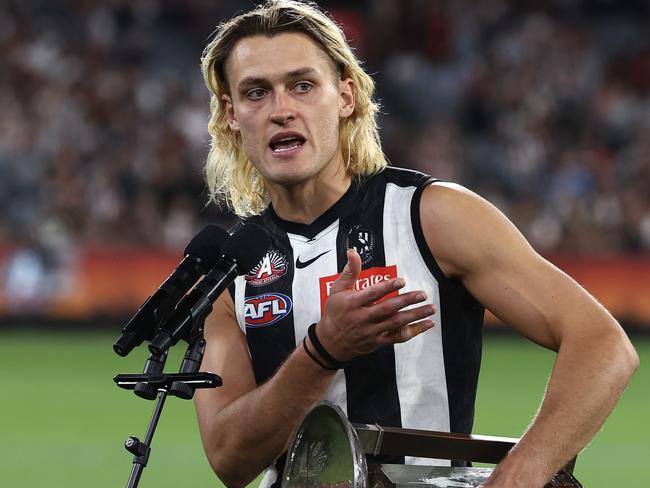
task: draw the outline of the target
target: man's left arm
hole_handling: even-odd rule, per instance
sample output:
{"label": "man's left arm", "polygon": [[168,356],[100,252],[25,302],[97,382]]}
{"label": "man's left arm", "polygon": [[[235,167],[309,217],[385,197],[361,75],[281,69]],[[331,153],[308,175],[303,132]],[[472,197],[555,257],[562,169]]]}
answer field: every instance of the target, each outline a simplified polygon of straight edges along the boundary
{"label": "man's left arm", "polygon": [[460,279],[473,296],[504,322],[532,341],[558,353],[540,410],[519,443],[497,467],[484,487],[541,487],[592,439],[614,407],[638,364],[638,356],[621,327],[605,309],[575,281],[536,253],[510,221],[490,203],[458,185],[435,183],[424,189],[420,206],[422,225],[426,240],[439,265],[447,276]]}

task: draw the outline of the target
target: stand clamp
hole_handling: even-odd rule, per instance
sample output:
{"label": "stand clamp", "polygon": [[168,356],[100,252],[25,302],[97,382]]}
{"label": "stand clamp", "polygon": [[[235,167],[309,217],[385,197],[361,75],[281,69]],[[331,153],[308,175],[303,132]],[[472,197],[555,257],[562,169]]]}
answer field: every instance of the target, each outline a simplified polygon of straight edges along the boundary
{"label": "stand clamp", "polygon": [[142,466],[146,466],[148,461],[149,456],[151,451],[151,448],[142,442],[135,436],[131,436],[126,439],[124,446],[126,450],[135,455],[133,463],[141,464]]}

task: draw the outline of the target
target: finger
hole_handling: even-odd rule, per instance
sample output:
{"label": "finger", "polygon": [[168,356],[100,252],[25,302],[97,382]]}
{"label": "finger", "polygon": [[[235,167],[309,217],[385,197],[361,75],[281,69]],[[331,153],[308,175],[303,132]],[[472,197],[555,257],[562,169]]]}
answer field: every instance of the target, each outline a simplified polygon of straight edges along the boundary
{"label": "finger", "polygon": [[374,325],[375,329],[383,332],[392,330],[393,329],[405,326],[408,324],[416,322],[429,317],[435,313],[435,306],[428,304],[395,313],[383,321]]}
{"label": "finger", "polygon": [[403,343],[430,329],[434,326],[434,322],[430,320],[423,320],[418,322],[409,324],[402,327],[395,328],[385,332],[388,343],[393,344]]}
{"label": "finger", "polygon": [[376,304],[369,306],[368,310],[369,314],[369,320],[376,322],[382,321],[391,315],[408,306],[425,301],[427,299],[427,295],[422,291],[413,291],[393,297],[388,298]]}
{"label": "finger", "polygon": [[394,279],[382,281],[357,292],[352,299],[354,305],[361,306],[367,306],[373,304],[387,295],[395,292],[405,286],[405,282],[403,278]]}
{"label": "finger", "polygon": [[340,276],[332,285],[330,295],[344,290],[349,290],[353,289],[357,280],[358,280],[361,269],[361,258],[355,249],[347,249],[347,262]]}

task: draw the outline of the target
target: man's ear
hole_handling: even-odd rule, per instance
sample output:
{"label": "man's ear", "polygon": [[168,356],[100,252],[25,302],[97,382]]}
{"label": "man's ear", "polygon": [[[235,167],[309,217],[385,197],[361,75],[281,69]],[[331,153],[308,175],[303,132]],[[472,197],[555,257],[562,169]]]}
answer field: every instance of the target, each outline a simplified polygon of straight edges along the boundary
{"label": "man's ear", "polygon": [[342,118],[346,118],[351,116],[354,111],[355,105],[356,92],[356,88],[354,82],[351,78],[346,78],[340,81],[340,95],[341,105],[339,115]]}
{"label": "man's ear", "polygon": [[225,110],[226,117],[231,131],[239,131],[239,124],[236,118],[234,107],[230,95],[225,94],[221,97]]}

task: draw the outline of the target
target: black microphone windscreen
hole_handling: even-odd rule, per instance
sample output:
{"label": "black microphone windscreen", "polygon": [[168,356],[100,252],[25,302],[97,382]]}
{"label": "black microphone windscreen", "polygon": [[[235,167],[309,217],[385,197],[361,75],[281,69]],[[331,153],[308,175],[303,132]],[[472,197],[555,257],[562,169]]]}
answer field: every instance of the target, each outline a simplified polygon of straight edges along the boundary
{"label": "black microphone windscreen", "polygon": [[266,230],[260,226],[252,223],[248,223],[235,232],[223,246],[221,253],[233,259],[237,262],[237,267],[240,274],[247,272],[257,264],[262,258],[270,246],[270,238]]}
{"label": "black microphone windscreen", "polygon": [[184,255],[198,258],[208,269],[213,267],[222,253],[220,252],[224,244],[229,238],[228,233],[220,227],[211,223],[205,227],[195,235],[185,248]]}

